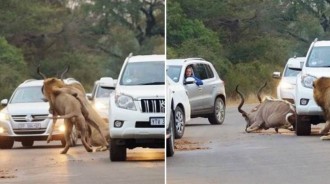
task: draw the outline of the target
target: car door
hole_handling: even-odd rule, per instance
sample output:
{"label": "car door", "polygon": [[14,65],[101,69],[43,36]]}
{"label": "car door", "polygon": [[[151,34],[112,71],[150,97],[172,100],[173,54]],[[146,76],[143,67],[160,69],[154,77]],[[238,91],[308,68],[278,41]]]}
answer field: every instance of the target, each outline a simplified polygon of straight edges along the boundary
{"label": "car door", "polygon": [[[201,98],[203,91],[203,85],[198,86],[194,83],[192,84],[184,84],[184,86],[186,90],[189,100],[191,106],[191,110],[192,114],[197,111],[201,109],[202,107],[201,108],[202,103],[203,103]],[[191,64],[193,65],[188,65],[193,67],[193,73],[195,72],[194,69],[196,66],[196,64]],[[183,71],[185,71],[188,66],[186,67],[185,67]],[[182,73],[183,77],[185,72]],[[196,76],[195,73],[194,75]]]}
{"label": "car door", "polygon": [[194,71],[197,78],[198,76],[203,82],[202,89],[201,93],[199,97],[200,101],[200,107],[202,111],[208,111],[213,105],[213,97],[212,99],[213,94],[213,90],[215,86],[213,80],[214,82],[214,75],[212,71],[206,63],[201,63],[197,64]]}

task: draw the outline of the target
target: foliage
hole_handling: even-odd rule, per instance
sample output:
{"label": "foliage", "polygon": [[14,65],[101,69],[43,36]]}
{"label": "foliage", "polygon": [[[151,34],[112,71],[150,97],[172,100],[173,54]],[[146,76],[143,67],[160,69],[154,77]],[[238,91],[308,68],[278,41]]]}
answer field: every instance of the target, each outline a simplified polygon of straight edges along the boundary
{"label": "foliage", "polygon": [[7,98],[9,98],[12,92],[17,86],[19,84],[27,77],[26,67],[26,63],[24,61],[22,53],[20,50],[9,44],[7,42],[3,37],[0,37],[0,66],[1,64],[0,71],[0,84],[1,88],[0,99]]}
{"label": "foliage", "polygon": [[[138,54],[164,54],[165,50],[164,43],[164,13],[164,0],[140,0],[128,1],[106,0],[47,0],[43,1],[37,0],[0,0],[0,25],[1,51],[0,59],[5,54],[11,56],[0,62],[11,62],[12,64],[1,65],[1,79],[0,86],[2,90],[0,96],[8,96],[18,84],[29,78],[40,78],[36,72],[38,64],[47,76],[55,76],[62,72],[68,65],[72,66],[66,77],[73,77],[80,81],[89,92],[95,81],[104,76],[117,78],[123,62],[129,53]],[[9,83],[13,86],[8,87]]]}
{"label": "foliage", "polygon": [[304,56],[311,42],[317,37],[321,39],[329,39],[330,33],[330,1],[298,0],[266,0],[262,1],[256,0],[219,1],[207,0],[202,1],[196,0],[187,1],[183,0],[167,0],[167,55],[169,58],[192,57],[202,57],[214,64],[218,72],[225,81],[226,85],[227,94],[230,98],[235,96],[234,89],[238,83],[241,87],[242,91],[249,93],[254,93],[266,80],[268,83],[267,92],[274,94],[278,81],[271,78],[273,71],[281,71],[289,58],[295,56]]}

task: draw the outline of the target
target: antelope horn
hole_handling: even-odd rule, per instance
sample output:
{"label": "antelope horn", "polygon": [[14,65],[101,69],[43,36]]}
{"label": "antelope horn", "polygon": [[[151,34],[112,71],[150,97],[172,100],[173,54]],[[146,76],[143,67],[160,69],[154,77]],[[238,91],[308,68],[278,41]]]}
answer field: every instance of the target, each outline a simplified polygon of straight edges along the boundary
{"label": "antelope horn", "polygon": [[40,65],[38,65],[37,69],[37,73],[42,77],[44,78],[42,79],[46,79],[48,77],[44,76],[46,75],[41,72],[40,71]]}
{"label": "antelope horn", "polygon": [[243,110],[240,108],[243,106],[244,102],[244,97],[242,93],[238,90],[238,84],[236,87],[236,90],[235,90],[239,95],[241,99],[241,101],[238,107],[238,111],[242,114],[242,116],[246,117],[247,115],[247,113]]}
{"label": "antelope horn", "polygon": [[262,100],[260,96],[262,90],[267,84],[267,82],[265,82],[263,86],[260,87],[257,93],[257,96],[260,103],[262,102]]}
{"label": "antelope horn", "polygon": [[68,65],[66,69],[65,69],[61,75],[61,79],[63,82],[64,76],[69,70],[70,68],[70,65]]}

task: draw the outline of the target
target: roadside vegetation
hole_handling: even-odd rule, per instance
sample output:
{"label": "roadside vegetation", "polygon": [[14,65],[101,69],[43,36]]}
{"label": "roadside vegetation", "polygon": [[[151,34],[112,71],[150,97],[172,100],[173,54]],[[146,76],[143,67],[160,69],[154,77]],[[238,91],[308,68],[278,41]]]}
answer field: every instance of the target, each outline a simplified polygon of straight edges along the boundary
{"label": "roadside vegetation", "polygon": [[167,58],[201,57],[213,63],[221,77],[225,81],[227,96],[233,99],[237,98],[234,91],[237,84],[239,84],[241,89],[248,97],[248,94],[255,94],[259,87],[267,80],[268,84],[264,91],[268,94],[275,96],[276,88],[278,81],[272,78],[273,71],[282,71],[286,62],[291,57],[298,56],[305,56],[310,43],[316,38],[320,40],[330,39],[329,25],[330,11],[330,0],[324,0],[317,1],[313,0],[274,0],[238,0],[232,1],[228,0],[220,1],[206,0],[202,1],[198,0],[167,0]]}
{"label": "roadside vegetation", "polygon": [[90,91],[95,80],[103,76],[117,78],[123,62],[130,52],[134,54],[164,54],[165,46],[164,30],[165,24],[164,16],[165,4],[164,0],[141,0],[127,1],[103,0],[1,0],[0,7],[0,99],[9,98],[11,94],[17,85],[30,78],[40,79],[36,72],[36,68],[40,64],[42,71],[48,76],[55,76],[60,73],[70,64],[71,68],[67,77],[73,77],[82,82],[85,88]]}

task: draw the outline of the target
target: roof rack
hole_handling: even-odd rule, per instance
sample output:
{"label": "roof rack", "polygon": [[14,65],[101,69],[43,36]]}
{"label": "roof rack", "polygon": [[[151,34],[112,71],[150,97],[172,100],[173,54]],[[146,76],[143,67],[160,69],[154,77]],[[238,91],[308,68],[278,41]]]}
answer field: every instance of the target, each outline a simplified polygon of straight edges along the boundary
{"label": "roof rack", "polygon": [[32,82],[30,81],[35,81],[37,79],[28,79],[23,82],[23,83]]}
{"label": "roof rack", "polygon": [[185,62],[191,60],[201,60],[205,61],[205,59],[201,58],[187,58],[183,61]]}

